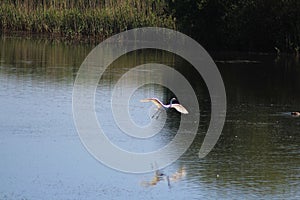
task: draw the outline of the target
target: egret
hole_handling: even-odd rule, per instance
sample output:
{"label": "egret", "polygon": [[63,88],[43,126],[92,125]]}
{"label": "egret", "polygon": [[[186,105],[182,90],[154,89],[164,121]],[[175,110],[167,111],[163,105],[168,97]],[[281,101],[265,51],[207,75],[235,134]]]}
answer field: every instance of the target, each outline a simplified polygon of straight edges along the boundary
{"label": "egret", "polygon": [[[147,99],[142,99],[141,102],[152,102],[157,106],[158,110],[153,116],[152,115],[152,119],[157,113],[158,112],[159,112],[163,109],[168,110],[166,109],[172,108],[176,109],[179,112],[184,114],[188,114],[188,112],[186,108],[185,108],[180,104],[179,103],[176,98],[172,98],[170,101],[170,104],[166,105],[162,103],[159,99],[155,98],[145,98]],[[156,119],[158,117],[157,115]]]}

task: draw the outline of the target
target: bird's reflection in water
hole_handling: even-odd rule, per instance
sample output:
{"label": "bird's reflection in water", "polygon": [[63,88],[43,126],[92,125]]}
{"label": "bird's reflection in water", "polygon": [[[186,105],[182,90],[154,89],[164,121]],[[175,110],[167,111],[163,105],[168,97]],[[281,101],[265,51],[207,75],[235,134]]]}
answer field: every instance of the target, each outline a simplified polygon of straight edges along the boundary
{"label": "bird's reflection in water", "polygon": [[156,170],[154,176],[151,181],[142,181],[141,184],[142,186],[147,187],[154,186],[158,184],[158,182],[163,181],[167,182],[167,184],[170,188],[171,187],[171,183],[177,182],[178,181],[185,177],[186,173],[185,167],[181,167],[174,173],[170,175],[166,174],[159,170]]}

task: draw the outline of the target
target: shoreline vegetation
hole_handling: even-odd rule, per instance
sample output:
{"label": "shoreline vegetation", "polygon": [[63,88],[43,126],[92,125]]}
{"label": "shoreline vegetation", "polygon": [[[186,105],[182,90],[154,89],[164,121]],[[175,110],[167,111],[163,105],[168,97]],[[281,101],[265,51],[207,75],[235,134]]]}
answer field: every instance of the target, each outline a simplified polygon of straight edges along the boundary
{"label": "shoreline vegetation", "polygon": [[300,47],[300,0],[294,0],[182,0],[1,0],[0,5],[0,35],[23,35],[44,36],[66,41],[88,41],[99,42],[108,37],[129,29],[149,26],[170,28],[184,33],[198,41],[206,50],[219,51],[270,52],[279,54],[282,52],[295,54],[299,55]]}
{"label": "shoreline vegetation", "polygon": [[50,37],[58,37],[64,40],[71,40],[78,41],[82,40],[95,41],[100,41],[114,34],[137,27],[154,26],[175,29],[175,24],[172,18],[162,12],[165,6],[163,1],[157,0],[95,0],[45,0],[41,1],[23,0],[4,0],[0,5],[0,26],[1,34],[8,35],[14,34],[15,35],[46,35]]}

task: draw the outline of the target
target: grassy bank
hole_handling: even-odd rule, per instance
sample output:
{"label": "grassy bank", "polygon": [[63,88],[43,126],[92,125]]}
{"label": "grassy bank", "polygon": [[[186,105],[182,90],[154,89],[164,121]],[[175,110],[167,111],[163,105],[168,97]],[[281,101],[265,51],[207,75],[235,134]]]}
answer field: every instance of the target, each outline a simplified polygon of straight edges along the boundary
{"label": "grassy bank", "polygon": [[300,1],[298,0],[220,0],[0,0],[0,29],[1,33],[16,33],[43,34],[70,39],[82,40],[84,38],[95,40],[101,40],[114,34],[137,27],[152,26],[165,27],[178,30],[190,36],[195,39],[208,50],[219,51],[229,50],[238,51],[253,51],[272,52],[277,53],[281,52],[300,53]]}
{"label": "grassy bank", "polygon": [[152,26],[156,26],[174,28],[175,24],[171,16],[165,15],[164,10],[166,4],[160,0],[108,0],[102,1],[76,0],[45,0],[41,1],[21,0],[5,0],[0,3],[0,27],[1,33],[10,33],[15,32],[41,34],[49,34],[55,36],[60,36],[69,39],[76,39],[89,38],[95,40],[99,40],[120,32],[137,27]]}

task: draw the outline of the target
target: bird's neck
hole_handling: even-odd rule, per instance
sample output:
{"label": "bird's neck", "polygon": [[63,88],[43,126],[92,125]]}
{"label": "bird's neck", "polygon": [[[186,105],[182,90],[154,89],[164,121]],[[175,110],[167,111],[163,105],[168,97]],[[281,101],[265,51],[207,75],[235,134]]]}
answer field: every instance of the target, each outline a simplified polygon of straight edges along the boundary
{"label": "bird's neck", "polygon": [[170,101],[170,106],[172,106],[174,100],[172,98]]}

